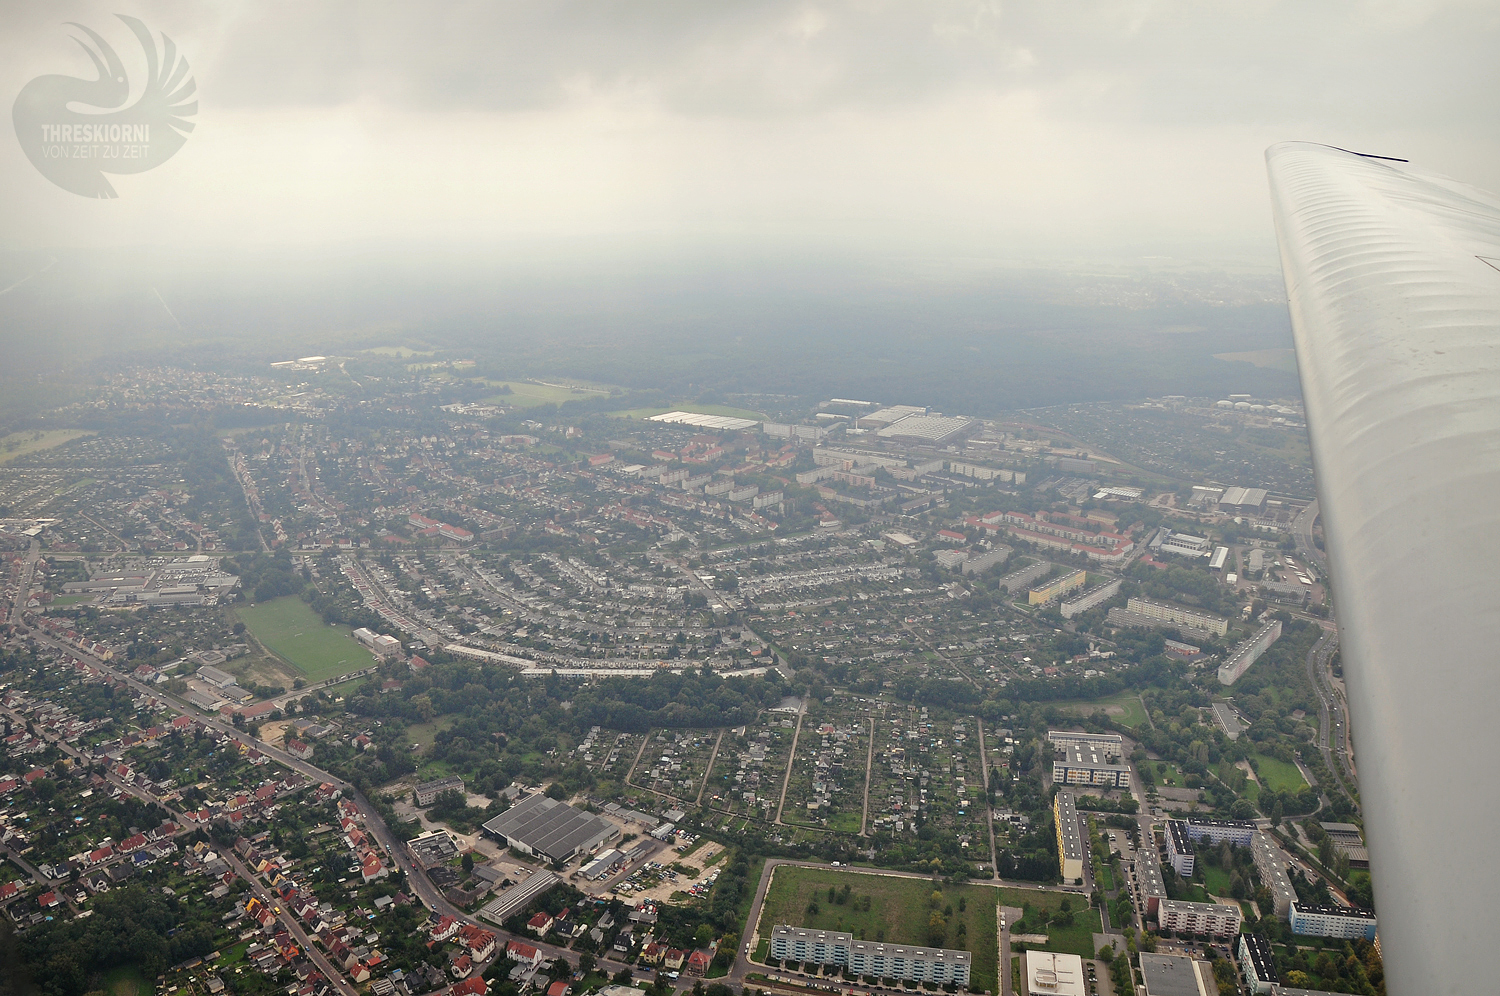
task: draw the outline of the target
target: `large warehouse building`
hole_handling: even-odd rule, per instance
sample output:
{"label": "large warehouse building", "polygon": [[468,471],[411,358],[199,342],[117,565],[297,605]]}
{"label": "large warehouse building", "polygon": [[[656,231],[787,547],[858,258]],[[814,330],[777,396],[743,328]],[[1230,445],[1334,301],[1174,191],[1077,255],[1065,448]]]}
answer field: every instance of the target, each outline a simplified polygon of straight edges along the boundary
{"label": "large warehouse building", "polygon": [[619,828],[614,824],[595,815],[574,808],[556,800],[537,794],[524,799],[483,825],[484,830],[525,854],[536,854],[556,862],[566,862],[578,854],[590,852],[599,845],[619,835]]}

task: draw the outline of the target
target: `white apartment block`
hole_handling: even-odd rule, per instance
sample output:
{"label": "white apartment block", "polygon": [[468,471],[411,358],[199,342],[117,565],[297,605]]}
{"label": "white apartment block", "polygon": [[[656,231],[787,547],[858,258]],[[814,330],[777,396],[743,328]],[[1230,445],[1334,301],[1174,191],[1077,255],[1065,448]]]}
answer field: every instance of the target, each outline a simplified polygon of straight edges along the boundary
{"label": "white apartment block", "polygon": [[1217,676],[1220,683],[1227,686],[1236,682],[1254,662],[1281,637],[1282,627],[1280,620],[1273,620],[1261,628],[1254,636],[1240,644],[1229,659],[1219,667]]}
{"label": "white apartment block", "polygon": [[1227,634],[1228,622],[1226,618],[1209,613],[1201,612],[1181,606],[1132,596],[1127,603],[1127,610],[1133,613],[1173,624],[1178,626],[1201,630],[1219,635]]}
{"label": "white apartment block", "polygon": [[964,986],[969,982],[972,956],[966,951],[872,942],[854,939],[852,934],[775,925],[771,937],[770,958],[777,960],[840,966],[857,975],[873,977]]}
{"label": "white apartment block", "polygon": [[1101,604],[1118,593],[1123,579],[1116,578],[1094,587],[1071,599],[1063,601],[1060,606],[1060,612],[1064,619],[1070,619]]}
{"label": "white apartment block", "polygon": [[1163,899],[1158,905],[1157,919],[1161,929],[1182,933],[1231,937],[1239,933],[1243,914],[1238,904],[1197,903]]}
{"label": "white apartment block", "polygon": [[1255,865],[1261,877],[1262,883],[1272,894],[1274,902],[1274,912],[1279,917],[1288,917],[1292,903],[1298,900],[1287,871],[1287,857],[1265,832],[1257,832],[1253,837],[1251,845]]}
{"label": "white apartment block", "polygon": [[1342,906],[1316,906],[1293,902],[1290,908],[1290,922],[1293,933],[1308,936],[1317,936],[1341,939],[1357,939],[1374,940],[1377,928],[1376,914],[1372,911]]}

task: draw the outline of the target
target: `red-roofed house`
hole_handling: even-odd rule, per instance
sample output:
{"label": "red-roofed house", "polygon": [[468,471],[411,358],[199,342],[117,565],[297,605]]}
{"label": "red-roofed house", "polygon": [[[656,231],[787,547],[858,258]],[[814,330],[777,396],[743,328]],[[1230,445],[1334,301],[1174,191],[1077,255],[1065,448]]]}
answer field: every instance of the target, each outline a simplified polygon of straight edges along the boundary
{"label": "red-roofed house", "polygon": [[472,973],[473,965],[471,957],[467,954],[462,954],[452,961],[450,968],[451,973],[457,978],[462,979],[466,978]]}
{"label": "red-roofed house", "polygon": [[0,902],[9,899],[14,896],[19,892],[19,886],[14,882],[8,882],[0,886]]}
{"label": "red-roofed house", "polygon": [[86,858],[86,862],[91,865],[98,864],[106,860],[114,854],[113,848],[109,845],[107,845],[89,853]]}
{"label": "red-roofed house", "polygon": [[288,753],[294,757],[305,760],[312,758],[313,750],[311,746],[299,740],[294,739],[287,742],[286,748]]}
{"label": "red-roofed house", "polygon": [[668,950],[664,958],[663,963],[668,969],[675,970],[681,969],[686,959],[686,952],[680,949],[673,949]]}
{"label": "red-roofed house", "polygon": [[455,984],[449,991],[450,996],[486,996],[488,984],[482,977],[472,977]]}
{"label": "red-roofed house", "polygon": [[564,980],[560,980],[552,983],[547,990],[547,996],[569,996],[571,989],[570,984]]}
{"label": "red-roofed house", "polygon": [[543,912],[539,912],[529,920],[527,925],[528,929],[540,937],[545,936],[552,928],[554,924],[554,919],[550,914]]}
{"label": "red-roofed house", "polygon": [[379,857],[371,853],[363,860],[361,870],[362,879],[366,883],[379,879],[387,877],[389,872]]}
{"label": "red-roofed house", "polygon": [[537,964],[541,959],[541,953],[537,947],[513,940],[508,943],[506,950],[507,957],[519,963]]}
{"label": "red-roofed house", "polygon": [[476,961],[483,961],[493,954],[497,938],[494,933],[473,925],[466,925],[460,928],[458,942],[468,950]]}
{"label": "red-roofed house", "polygon": [[40,768],[36,768],[24,775],[23,780],[28,786],[38,780],[46,777],[46,771]]}
{"label": "red-roofed house", "polygon": [[700,977],[704,977],[712,962],[712,955],[708,951],[695,949],[687,959],[685,970],[688,975]]}
{"label": "red-roofed house", "polygon": [[458,931],[461,923],[454,916],[444,915],[430,932],[430,938],[434,941],[441,942],[452,938]]}
{"label": "red-roofed house", "polygon": [[61,904],[61,900],[55,893],[50,891],[41,895],[38,899],[39,906],[43,909],[49,909],[57,906]]}

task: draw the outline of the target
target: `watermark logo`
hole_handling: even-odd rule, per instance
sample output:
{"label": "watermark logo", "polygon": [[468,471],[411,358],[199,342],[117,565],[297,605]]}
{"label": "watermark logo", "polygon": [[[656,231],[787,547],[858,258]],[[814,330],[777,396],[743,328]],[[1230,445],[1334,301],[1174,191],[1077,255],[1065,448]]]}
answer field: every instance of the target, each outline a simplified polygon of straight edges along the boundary
{"label": "watermark logo", "polygon": [[185,58],[180,57],[172,40],[163,34],[160,52],[148,28],[137,18],[117,15],[138,39],[145,56],[148,77],[136,102],[124,107],[131,89],[123,64],[109,44],[90,28],[73,22],[93,43],[74,37],[96,65],[97,80],[58,75],[41,75],[23,86],[13,106],[13,120],[20,145],[35,167],[57,186],[84,197],[111,198],[119,196],[104,174],[142,173],[167,161],[182,147],[195,124],[186,119],[197,113],[196,87]]}

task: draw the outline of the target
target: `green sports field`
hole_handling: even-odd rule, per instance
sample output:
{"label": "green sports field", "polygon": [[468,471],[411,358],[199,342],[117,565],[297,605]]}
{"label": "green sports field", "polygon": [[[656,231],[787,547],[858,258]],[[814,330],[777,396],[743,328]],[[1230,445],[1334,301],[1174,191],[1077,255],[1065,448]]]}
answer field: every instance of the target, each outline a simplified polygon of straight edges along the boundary
{"label": "green sports field", "polygon": [[1084,701],[1061,701],[1055,704],[1063,711],[1083,716],[1090,715],[1097,711],[1101,711],[1121,724],[1132,729],[1147,723],[1147,715],[1138,695],[1132,692],[1122,692],[1107,698]]}
{"label": "green sports field", "polygon": [[373,662],[370,652],[354,640],[347,629],[326,624],[298,596],[284,596],[247,608],[238,610],[237,614],[252,635],[268,649],[286,661],[310,680],[319,681],[369,666]]}
{"label": "green sports field", "polygon": [[484,399],[488,403],[523,408],[547,404],[560,405],[566,402],[603,397],[609,393],[607,388],[585,386],[569,387],[520,381],[486,381],[491,387],[507,386],[510,391]]}
{"label": "green sports field", "polygon": [[1296,793],[1307,787],[1307,783],[1296,766],[1262,754],[1256,754],[1255,758],[1258,778],[1262,784],[1274,792],[1281,791]]}

